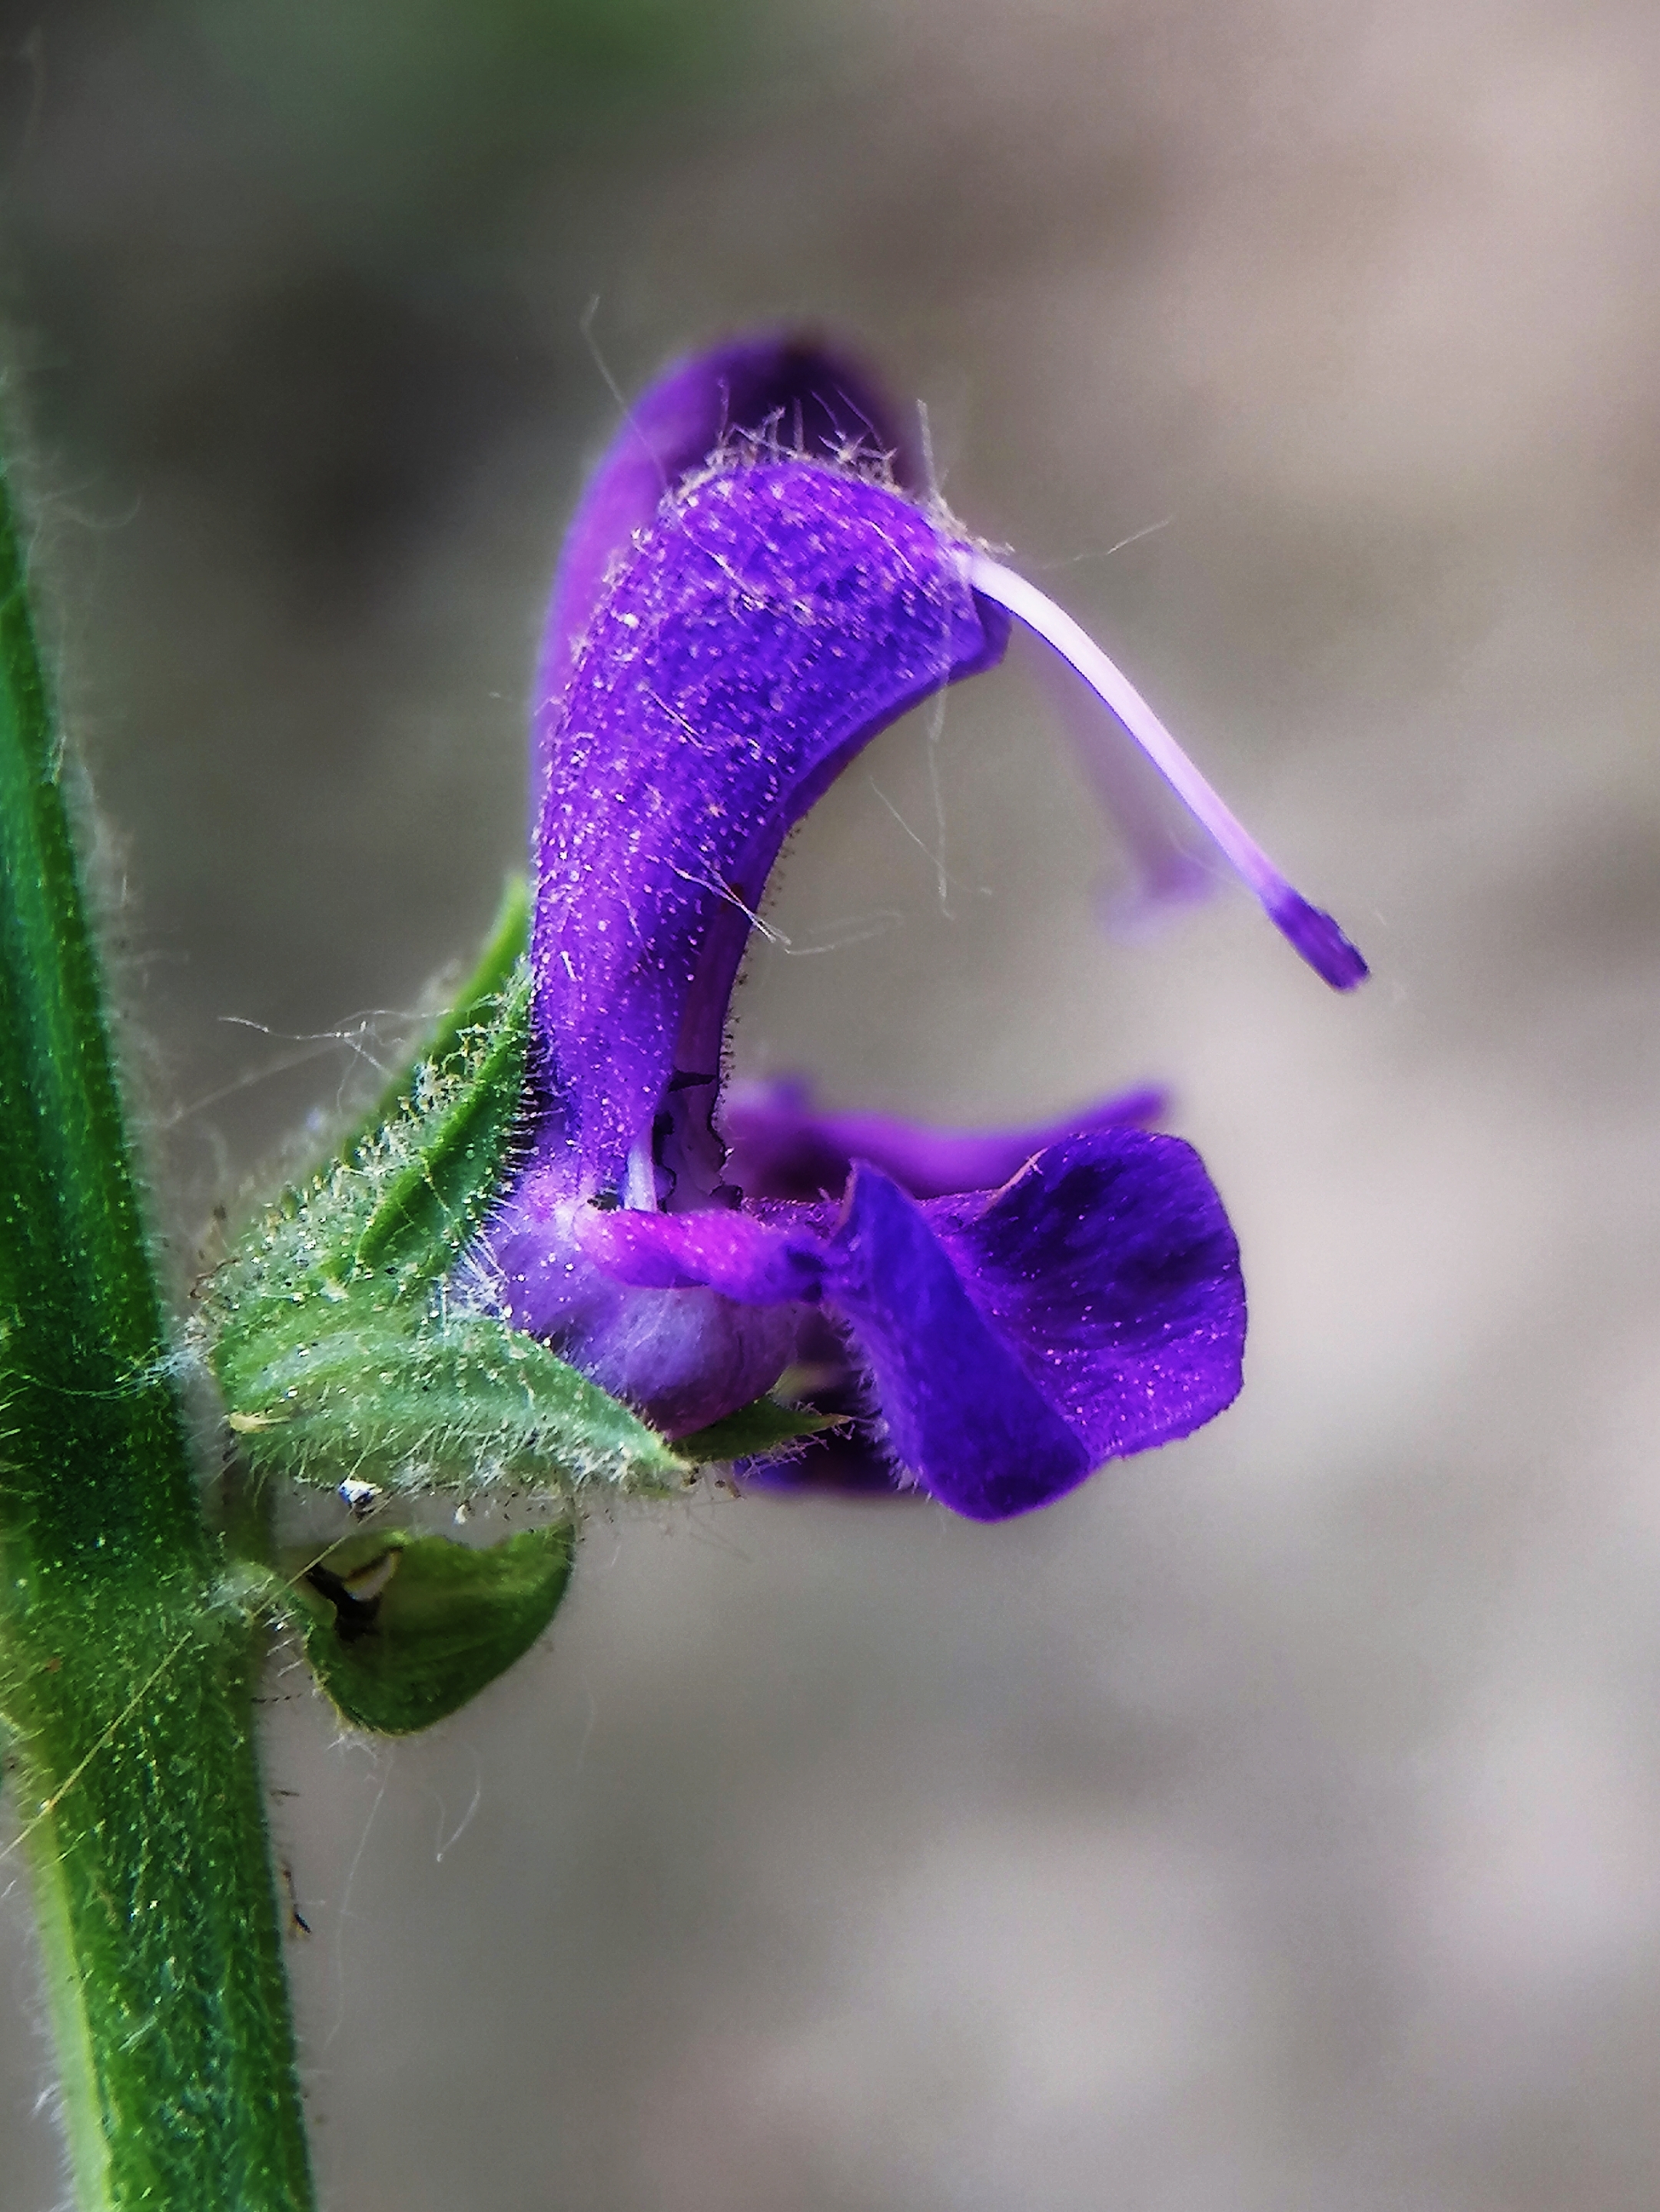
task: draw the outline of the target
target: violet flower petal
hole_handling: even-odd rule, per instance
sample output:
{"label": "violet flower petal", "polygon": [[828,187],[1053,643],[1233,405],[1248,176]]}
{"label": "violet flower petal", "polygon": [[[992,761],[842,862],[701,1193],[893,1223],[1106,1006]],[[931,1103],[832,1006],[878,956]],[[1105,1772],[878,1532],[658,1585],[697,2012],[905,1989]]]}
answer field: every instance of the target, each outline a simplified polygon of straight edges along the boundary
{"label": "violet flower petal", "polygon": [[[1188,1435],[1228,1406],[1240,1389],[1246,1314],[1237,1243],[1214,1188],[1193,1148],[1171,1137],[1122,1129],[1077,1136],[1040,1155],[1000,1192],[928,1202],[915,1209],[1006,1358],[1013,1360],[1079,1443],[1086,1468]],[[907,1361],[870,1364],[893,1450],[947,1504],[982,1518],[1003,1517],[1049,1501],[1052,1474],[1020,1443],[1007,1450],[1002,1486],[983,1486],[972,1453],[939,1421],[939,1377],[925,1370],[938,1345],[913,1334]],[[858,1433],[816,1442],[769,1474],[771,1488],[878,1487],[880,1454],[873,1441]],[[854,1352],[872,1353],[870,1310],[857,1310],[839,1273],[827,1287],[827,1304],[852,1323]],[[895,1303],[896,1325],[903,1334],[903,1298]],[[861,1164],[854,1192],[870,1177]]]}
{"label": "violet flower petal", "polygon": [[1087,1447],[1091,1466],[1189,1434],[1232,1402],[1240,1387],[1247,1312],[1236,1237],[1196,1151],[1170,1135],[1120,1128],[1073,1138],[1042,1154],[988,1201],[939,1200],[923,1210],[980,1305]]}
{"label": "violet flower petal", "polygon": [[1246,1316],[1236,1240],[1197,1153],[1179,1139],[1136,1130],[1105,1129],[1073,1136],[1037,1156],[1000,1191],[918,1203],[879,1169],[858,1163],[842,1219],[827,1241],[816,1232],[822,1209],[803,1207],[799,1227],[782,1227],[794,1209],[773,1204],[768,1225],[731,1213],[584,1212],[583,1246],[622,1281],[662,1289],[702,1285],[745,1301],[824,1299],[829,1312],[849,1328],[854,1358],[866,1367],[893,1456],[941,1501],[976,1519],[1002,1519],[1055,1498],[1101,1462],[1186,1435],[1230,1404],[1239,1390]]}
{"label": "violet flower petal", "polygon": [[1310,963],[1341,989],[1365,975],[1358,952],[1269,863],[1120,673],[1055,605],[857,463],[900,443],[871,386],[822,348],[769,336],[680,364],[642,400],[586,493],[559,575],[534,710],[538,899],[532,942],[536,1032],[521,1170],[453,1286],[537,1334],[673,1437],[708,1425],[773,1386],[787,1366],[815,1367],[836,1409],[869,1409],[891,1455],[943,1502],[976,1519],[1001,1519],[1060,1497],[1103,1460],[1189,1433],[1237,1393],[1245,1320],[1236,1245],[1215,1193],[1189,1147],[1123,1126],[1159,1110],[1158,1093],[1110,1101],[1052,1126],[1005,1131],[929,1131],[879,1116],[813,1115],[802,1097],[734,1101],[726,1118],[732,1161],[713,1125],[728,1002],[742,952],[783,837],[869,738],[914,704],[1001,657],[1012,615],[1042,635],[1106,701]]}
{"label": "violet flower petal", "polygon": [[[1007,622],[969,590],[958,551],[909,500],[881,485],[812,463],[745,466],[692,481],[635,544],[595,617],[558,711],[538,732],[550,763],[538,842],[539,883],[532,946],[545,1113],[534,1140],[538,1162],[560,1164],[583,1194],[617,1192],[632,1206],[708,1202],[721,1154],[712,1136],[701,1162],[690,1155],[708,1127],[729,996],[754,913],[785,835],[863,744],[915,702],[996,660],[1006,642]],[[698,1115],[682,1100],[684,1158],[654,1158],[658,1107],[687,1089],[701,1094]]]}
{"label": "violet flower petal", "polygon": [[1003,1519],[1049,1502],[1085,1480],[1092,1464],[1084,1444],[979,1311],[945,1249],[915,1202],[880,1171],[861,1166],[854,1177],[847,1219],[836,1242],[832,1297],[866,1363],[894,1455],[937,1498],[965,1516],[986,1522]]}
{"label": "violet flower petal", "polygon": [[577,1242],[584,1255],[615,1282],[647,1288],[675,1289],[702,1285],[741,1304],[766,1305],[818,1299],[823,1287],[825,1261],[817,1240],[787,1232],[730,1209],[706,1209],[673,1215],[631,1210],[600,1211],[584,1206],[576,1217]]}
{"label": "violet flower petal", "polygon": [[569,1196],[559,1170],[533,1169],[519,1182],[452,1285],[456,1300],[497,1313],[508,1325],[554,1346],[565,1358],[672,1438],[705,1426],[769,1390],[794,1355],[806,1306],[741,1303],[706,1285],[681,1288],[646,1287],[617,1279],[583,1249],[587,1216],[599,1223],[609,1218]]}
{"label": "violet flower petal", "polygon": [[708,1288],[644,1289],[617,1284],[596,1268],[553,1323],[529,1333],[556,1345],[561,1357],[637,1412],[670,1441],[715,1422],[768,1392],[793,1355],[799,1308],[745,1306]]}
{"label": "violet flower petal", "polygon": [[727,1175],[751,1200],[840,1197],[855,1158],[879,1168],[916,1199],[997,1188],[1036,1155],[1074,1135],[1157,1121],[1169,1109],[1168,1093],[1152,1085],[1113,1096],[1055,1123],[1022,1128],[967,1130],[933,1127],[878,1115],[818,1113],[809,1108],[805,1085],[788,1080],[735,1087],[724,1103],[721,1121],[728,1145]]}
{"label": "violet flower petal", "polygon": [[800,1308],[745,1306],[709,1289],[643,1290],[612,1284],[596,1273],[581,1314],[550,1334],[562,1357],[612,1395],[630,1405],[671,1441],[709,1425],[767,1392],[792,1356]]}
{"label": "violet flower petal", "polygon": [[897,483],[915,486],[918,478],[914,442],[868,373],[846,356],[808,336],[780,332],[751,336],[676,362],[630,407],[588,481],[564,541],[541,648],[535,696],[544,704],[558,700],[611,566],[685,476],[702,467],[724,443],[769,441],[781,453],[845,461],[857,455],[887,458]]}

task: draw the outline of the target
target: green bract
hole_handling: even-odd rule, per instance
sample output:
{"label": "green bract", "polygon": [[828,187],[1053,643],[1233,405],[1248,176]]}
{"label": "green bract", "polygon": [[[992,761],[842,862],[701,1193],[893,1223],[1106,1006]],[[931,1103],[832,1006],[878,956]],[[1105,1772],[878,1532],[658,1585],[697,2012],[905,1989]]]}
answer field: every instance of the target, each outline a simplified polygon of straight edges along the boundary
{"label": "green bract", "polygon": [[378,1734],[399,1735],[423,1729],[465,1705],[529,1650],[550,1623],[569,1582],[575,1531],[566,1521],[554,1527],[525,1531],[488,1550],[476,1550],[440,1537],[362,1530],[324,1552],[286,1553],[283,1562],[285,1588],[301,1626],[307,1656],[323,1689],[348,1723]]}

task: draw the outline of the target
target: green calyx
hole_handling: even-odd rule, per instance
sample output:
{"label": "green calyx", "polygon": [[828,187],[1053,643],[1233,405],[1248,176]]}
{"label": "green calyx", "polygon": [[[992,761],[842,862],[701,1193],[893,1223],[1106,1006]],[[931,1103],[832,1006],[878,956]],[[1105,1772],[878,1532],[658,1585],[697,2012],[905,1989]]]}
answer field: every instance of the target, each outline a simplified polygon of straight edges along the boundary
{"label": "green calyx", "polygon": [[[512,892],[478,970],[415,1062],[355,1128],[335,1160],[258,1218],[210,1283],[197,1325],[258,1504],[234,1545],[249,1564],[249,1602],[276,1610],[298,1629],[319,1683],[348,1723],[380,1734],[408,1734],[457,1711],[522,1655],[548,1626],[568,1584],[576,1530],[569,1510],[585,1497],[663,1496],[687,1489],[705,1465],[771,1456],[834,1423],[764,1397],[672,1446],[627,1408],[537,1340],[483,1311],[457,1309],[446,1287],[511,1173],[525,1083],[531,1016],[523,890]],[[333,1489],[371,1511],[385,1494],[473,1496],[506,1488],[561,1500],[567,1517],[483,1551],[432,1536],[365,1529],[319,1552],[273,1555],[265,1532],[272,1477]]]}
{"label": "green calyx", "polygon": [[452,1310],[446,1279],[484,1221],[509,1172],[524,1085],[530,1030],[530,978],[523,956],[511,957],[525,927],[522,893],[509,906],[480,971],[416,1065],[348,1141],[340,1157],[258,1219],[209,1285],[198,1327],[243,1454],[252,1470],[332,1487],[349,1480],[402,1492],[469,1494],[505,1485],[568,1498],[581,1493],[663,1496],[686,1487],[690,1465],[627,1408],[538,1342],[484,1312]]}

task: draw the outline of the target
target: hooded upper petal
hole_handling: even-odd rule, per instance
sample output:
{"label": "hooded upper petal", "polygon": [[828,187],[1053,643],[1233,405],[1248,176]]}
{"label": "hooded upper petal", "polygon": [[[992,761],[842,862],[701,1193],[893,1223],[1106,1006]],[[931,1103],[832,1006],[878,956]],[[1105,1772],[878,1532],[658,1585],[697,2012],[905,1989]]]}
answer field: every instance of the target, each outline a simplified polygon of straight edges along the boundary
{"label": "hooded upper petal", "polygon": [[549,765],[537,842],[538,880],[532,953],[547,1109],[538,1153],[564,1161],[574,1188],[621,1191],[635,1205],[671,1198],[695,1162],[666,1156],[654,1142],[654,1122],[673,1093],[701,1089],[706,1128],[730,991],[752,919],[784,836],[862,745],[912,704],[999,657],[1007,626],[965,583],[960,547],[908,499],[885,484],[814,463],[795,461],[729,468],[692,479],[667,500],[611,577],[562,696],[540,733]]}
{"label": "hooded upper petal", "polygon": [[563,544],[543,641],[536,696],[540,712],[562,695],[575,657],[614,564],[654,517],[665,497],[722,447],[771,446],[780,453],[846,463],[857,457],[886,462],[897,483],[914,487],[917,478],[914,440],[868,372],[842,350],[799,333],[763,331],[677,361],[632,404],[587,482]]}

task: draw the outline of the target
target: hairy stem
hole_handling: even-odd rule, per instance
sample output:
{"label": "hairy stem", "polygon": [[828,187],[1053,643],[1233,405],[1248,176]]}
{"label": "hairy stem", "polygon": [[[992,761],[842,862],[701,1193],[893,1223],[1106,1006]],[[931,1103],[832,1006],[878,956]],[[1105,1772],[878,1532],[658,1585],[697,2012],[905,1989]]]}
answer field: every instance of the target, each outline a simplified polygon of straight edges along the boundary
{"label": "hairy stem", "polygon": [[19,1811],[34,1888],[72,2164],[83,2206],[234,2212],[298,2212],[311,2203],[251,1717],[251,1638],[238,1612],[216,1613],[188,1572],[152,1583],[120,1571],[82,1577],[75,1596],[60,1591],[30,1607],[27,1625],[8,1623]]}
{"label": "hairy stem", "polygon": [[6,1726],[21,1846],[32,1869],[76,2188],[86,2212],[306,2212],[311,2196],[250,1710],[255,1628],[229,1595],[218,1544],[207,1528],[143,1221],[61,782],[62,752],[40,666],[10,508],[0,485],[0,1709]]}

